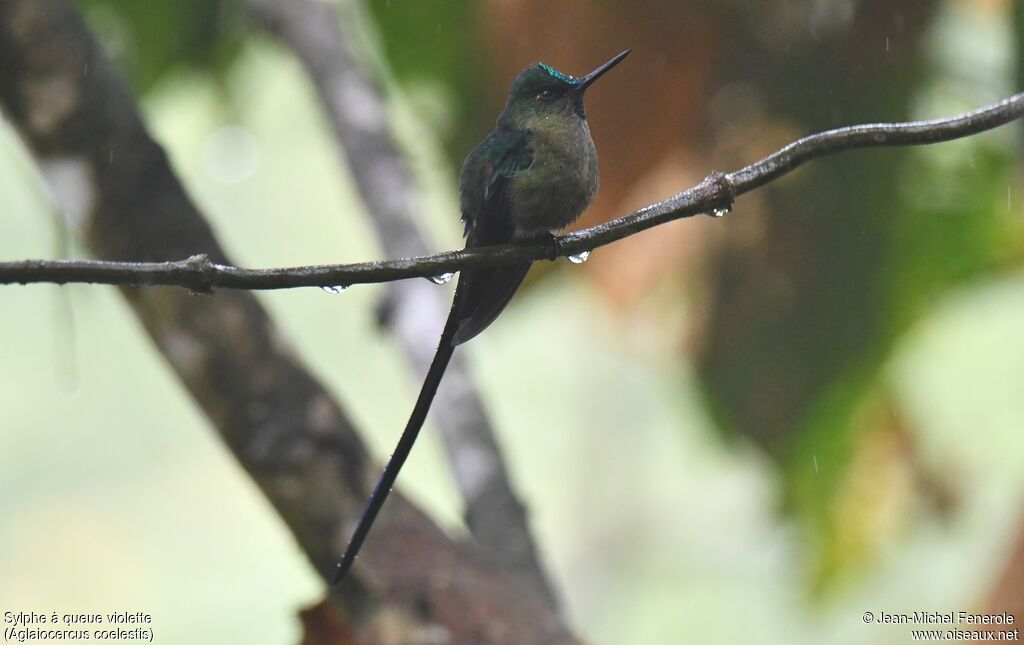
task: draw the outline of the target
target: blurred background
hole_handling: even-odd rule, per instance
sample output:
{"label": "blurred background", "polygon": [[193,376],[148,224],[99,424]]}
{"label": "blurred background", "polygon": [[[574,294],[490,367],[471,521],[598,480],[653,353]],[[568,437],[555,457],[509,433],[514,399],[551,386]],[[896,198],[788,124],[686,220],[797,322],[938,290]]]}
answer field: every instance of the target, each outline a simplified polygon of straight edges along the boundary
{"label": "blurred background", "polygon": [[[677,221],[596,250],[586,264],[540,263],[501,320],[466,350],[572,627],[592,643],[900,643],[910,641],[909,626],[863,625],[863,612],[988,611],[1024,611],[1024,194],[1021,127],[1017,125],[931,147],[853,152],[821,160],[739,200],[728,217]],[[601,158],[602,193],[578,226],[597,224],[678,192],[714,170],[734,170],[805,134],[841,125],[945,116],[998,100],[1024,88],[1024,0],[649,0],[645,2],[508,0],[345,1],[341,13],[387,94],[389,114],[424,200],[419,215],[436,251],[461,246],[456,180],[463,156],[491,129],[515,72],[538,60],[581,74],[628,46],[634,54],[588,94],[588,115]],[[0,289],[0,609],[147,611],[161,643],[295,643],[301,632],[296,611],[317,601],[324,589],[285,529],[173,376],[113,287],[36,285]],[[362,261],[383,256],[310,83],[293,57],[253,25],[242,0],[80,0],[77,4],[138,96],[145,119],[235,262],[253,267]],[[380,287],[356,287],[335,296],[313,288],[259,294],[312,370],[331,388],[382,460],[402,429],[420,380],[375,320]],[[0,124],[0,260],[87,256],[65,229],[31,159],[8,126]],[[401,476],[400,488],[453,534],[463,533],[460,504],[432,427],[427,429]]]}

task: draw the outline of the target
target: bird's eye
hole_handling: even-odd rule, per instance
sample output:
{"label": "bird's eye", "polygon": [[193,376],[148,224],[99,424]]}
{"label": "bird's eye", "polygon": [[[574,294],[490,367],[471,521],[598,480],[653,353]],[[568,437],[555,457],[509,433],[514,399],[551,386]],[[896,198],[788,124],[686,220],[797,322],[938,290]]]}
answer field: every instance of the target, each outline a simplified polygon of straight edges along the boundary
{"label": "bird's eye", "polygon": [[553,90],[549,89],[543,89],[537,96],[538,99],[547,100],[552,99],[555,94]]}

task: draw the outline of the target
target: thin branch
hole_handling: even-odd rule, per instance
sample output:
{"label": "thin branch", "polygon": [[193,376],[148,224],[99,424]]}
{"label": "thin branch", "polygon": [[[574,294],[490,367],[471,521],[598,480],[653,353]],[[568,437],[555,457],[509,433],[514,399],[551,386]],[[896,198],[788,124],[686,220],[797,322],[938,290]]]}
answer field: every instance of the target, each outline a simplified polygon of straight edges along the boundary
{"label": "thin branch", "polygon": [[808,161],[844,151],[872,147],[922,145],[963,138],[1010,123],[1024,115],[1024,92],[1001,101],[954,117],[918,121],[849,126],[807,136],[742,169],[726,174],[713,173],[699,184],[672,197],[609,222],[556,238],[554,244],[509,245],[448,252],[389,261],[267,269],[248,269],[212,263],[199,256],[184,261],[161,263],[78,262],[36,260],[0,263],[0,284],[51,282],[181,286],[201,293],[216,288],[259,290],[388,282],[408,278],[427,278],[471,267],[503,265],[575,255],[616,241],[666,222],[705,213],[720,213],[731,208],[736,197],[779,178]]}

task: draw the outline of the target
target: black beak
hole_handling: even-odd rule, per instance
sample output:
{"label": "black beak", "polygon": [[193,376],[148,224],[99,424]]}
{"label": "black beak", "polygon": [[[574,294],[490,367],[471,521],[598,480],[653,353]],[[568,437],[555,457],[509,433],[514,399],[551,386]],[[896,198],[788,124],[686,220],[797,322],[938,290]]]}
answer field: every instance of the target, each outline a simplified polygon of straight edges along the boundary
{"label": "black beak", "polygon": [[620,53],[582,78],[581,82],[576,86],[576,91],[581,94],[600,77],[619,63],[628,56],[632,49],[627,49]]}

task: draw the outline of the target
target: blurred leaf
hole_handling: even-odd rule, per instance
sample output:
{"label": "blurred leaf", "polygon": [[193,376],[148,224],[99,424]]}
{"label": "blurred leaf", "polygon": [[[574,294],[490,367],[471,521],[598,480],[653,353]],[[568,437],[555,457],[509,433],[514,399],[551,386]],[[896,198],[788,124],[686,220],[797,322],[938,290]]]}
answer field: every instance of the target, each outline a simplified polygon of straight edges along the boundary
{"label": "blurred leaf", "polygon": [[[891,149],[851,153],[818,162],[761,192],[760,221],[738,224],[716,267],[716,290],[699,363],[719,425],[755,440],[779,461],[785,471],[786,498],[818,548],[815,581],[820,589],[870,558],[887,526],[885,504],[851,504],[871,485],[875,499],[886,499],[894,490],[875,490],[898,481],[879,456],[894,417],[878,412],[885,387],[882,371],[901,337],[929,308],[938,294],[963,281],[1007,266],[1021,251],[1021,232],[1006,209],[1011,157],[1003,141],[980,137],[920,150]],[[859,4],[852,14],[817,15],[811,6],[806,20],[796,19],[786,48],[771,53],[772,42],[750,38],[733,60],[737,82],[757,88],[768,116],[752,117],[766,123],[788,121],[805,133],[851,123],[912,119],[912,107],[931,86],[927,83],[933,62],[922,46],[939,4],[869,0]]]}
{"label": "blurred leaf", "polygon": [[461,163],[461,159],[475,144],[482,127],[489,128],[495,114],[478,123],[467,125],[467,119],[483,119],[482,111],[473,107],[479,103],[484,71],[481,61],[477,10],[479,4],[464,0],[367,0],[366,5],[376,24],[390,69],[401,83],[408,85],[427,82],[433,83],[449,92],[452,113],[445,124],[442,138],[454,162]]}
{"label": "blurred leaf", "polygon": [[182,70],[199,71],[220,79],[239,53],[244,36],[249,32],[242,0],[149,0],[143,1],[77,0],[102,42],[138,92],[145,93],[169,73]]}

